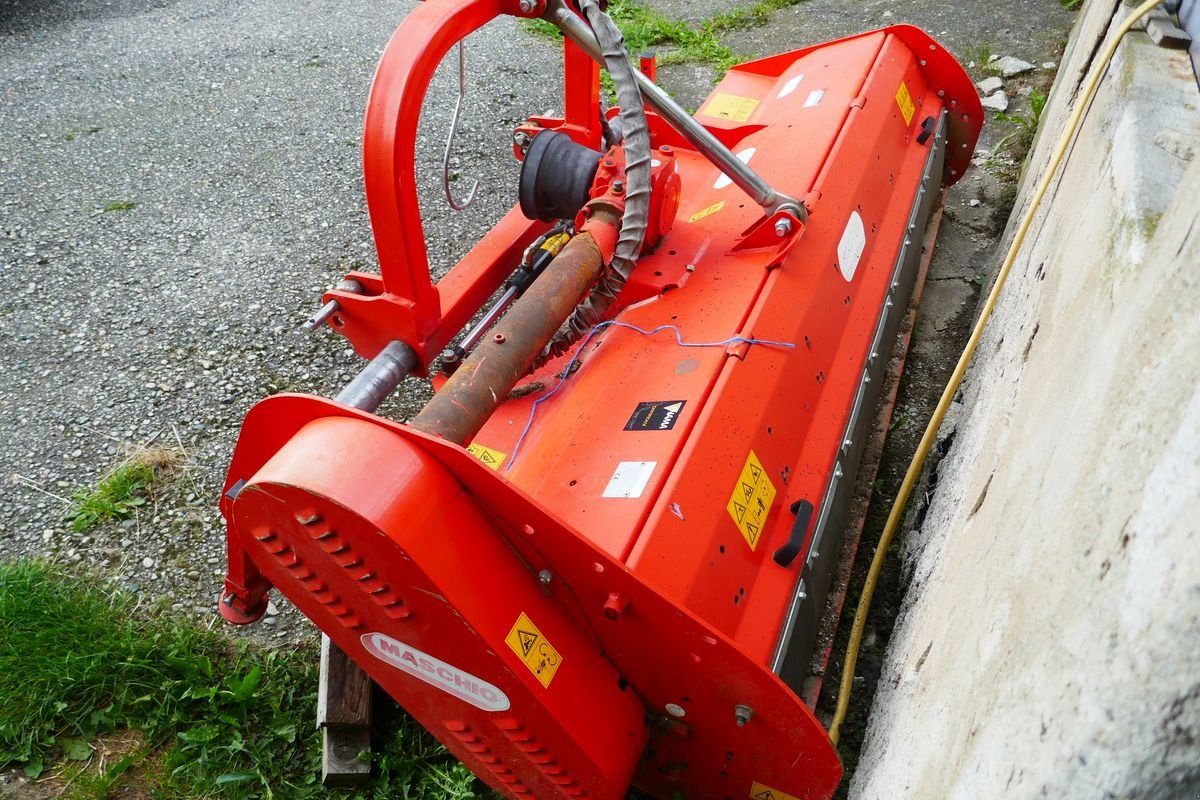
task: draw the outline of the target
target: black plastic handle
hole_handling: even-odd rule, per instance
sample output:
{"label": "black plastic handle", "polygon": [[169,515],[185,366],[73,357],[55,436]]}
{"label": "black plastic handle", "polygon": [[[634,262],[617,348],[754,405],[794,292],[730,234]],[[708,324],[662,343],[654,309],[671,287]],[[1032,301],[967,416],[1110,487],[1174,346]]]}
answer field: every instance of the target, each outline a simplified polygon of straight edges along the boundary
{"label": "black plastic handle", "polygon": [[804,543],[806,534],[814,512],[814,504],[802,499],[794,503],[790,508],[796,515],[787,543],[775,551],[773,558],[776,563],[784,567],[790,566],[800,551]]}
{"label": "black plastic handle", "polygon": [[936,130],[937,124],[933,117],[929,115],[922,123],[921,130],[916,139],[917,143],[923,145],[929,140]]}

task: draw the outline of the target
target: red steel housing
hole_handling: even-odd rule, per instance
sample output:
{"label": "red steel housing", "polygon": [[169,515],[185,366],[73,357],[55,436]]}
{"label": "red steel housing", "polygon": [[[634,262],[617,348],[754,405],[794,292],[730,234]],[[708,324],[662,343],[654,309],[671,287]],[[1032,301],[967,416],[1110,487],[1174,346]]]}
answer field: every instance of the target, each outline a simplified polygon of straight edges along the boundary
{"label": "red steel housing", "polygon": [[[798,695],[823,591],[822,553],[836,548],[837,524],[874,394],[871,381],[890,355],[889,331],[905,307],[925,219],[941,186],[959,178],[969,163],[983,116],[970,80],[946,50],[915,27],[897,26],[731,68],[695,117],[777,189],[804,202],[808,222],[780,236],[760,224],[764,213],[663,120],[650,113],[652,145],[674,151],[680,193],[670,232],[640,262],[612,312],[617,322],[525,377],[475,434],[470,452],[459,445],[332,401],[292,394],[266,399],[248,414],[231,466],[222,509],[230,526],[229,616],[248,621],[269,586],[278,588],[471,769],[506,797],[623,797],[631,782],[662,798],[828,798],[841,778],[841,765],[821,726]],[[395,339],[406,342],[426,366],[502,283],[530,241],[547,227],[512,210],[437,284],[430,279],[412,166],[418,113],[433,70],[452,44],[516,4],[497,0],[429,0],[415,9],[385,51],[370,98],[364,143],[367,191],[381,274],[352,273],[365,293],[329,292],[342,306],[332,323],[367,358]],[[565,119],[536,118],[536,127],[560,129],[592,147],[599,141],[596,67],[571,43],[565,45]],[[579,367],[547,398],[572,359]]]}

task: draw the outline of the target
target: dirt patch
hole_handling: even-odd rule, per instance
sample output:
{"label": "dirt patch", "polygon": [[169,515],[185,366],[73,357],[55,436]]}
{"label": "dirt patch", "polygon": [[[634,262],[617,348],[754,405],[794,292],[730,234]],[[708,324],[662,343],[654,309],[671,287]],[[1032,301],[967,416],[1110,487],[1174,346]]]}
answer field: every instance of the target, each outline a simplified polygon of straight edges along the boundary
{"label": "dirt patch", "polygon": [[146,765],[155,757],[146,755],[146,742],[137,731],[121,730],[88,742],[92,754],[83,760],[61,759],[36,779],[29,778],[20,770],[10,770],[0,774],[0,798],[7,800],[48,800],[62,798],[103,796],[113,800],[145,800],[152,796],[148,788],[154,770]]}

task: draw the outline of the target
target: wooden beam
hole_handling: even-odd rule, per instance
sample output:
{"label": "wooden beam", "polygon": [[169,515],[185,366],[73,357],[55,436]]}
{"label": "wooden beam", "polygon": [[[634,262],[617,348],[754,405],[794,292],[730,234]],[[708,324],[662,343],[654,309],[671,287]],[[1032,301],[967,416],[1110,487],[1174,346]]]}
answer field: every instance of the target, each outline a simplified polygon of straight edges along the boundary
{"label": "wooden beam", "polygon": [[317,716],[317,725],[323,733],[322,782],[324,786],[341,786],[360,785],[366,782],[370,772],[370,762],[359,758],[359,754],[370,751],[371,700],[372,682],[365,672],[323,634],[321,648]]}

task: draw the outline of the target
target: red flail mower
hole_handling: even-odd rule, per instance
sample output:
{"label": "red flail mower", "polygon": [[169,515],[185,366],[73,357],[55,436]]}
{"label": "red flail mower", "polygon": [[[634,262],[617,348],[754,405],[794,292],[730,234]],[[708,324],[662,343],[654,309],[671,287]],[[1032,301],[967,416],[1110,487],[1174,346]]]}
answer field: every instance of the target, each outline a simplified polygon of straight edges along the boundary
{"label": "red flail mower", "polygon": [[[246,417],[220,505],[228,524],[229,568],[220,610],[233,623],[259,619],[272,586],[285,595],[343,652],[485,782],[508,798],[622,798],[632,784],[660,798],[828,798],[842,777],[839,757],[813,713],[809,666],[846,524],[850,495],[892,346],[922,266],[922,236],[943,192],[968,167],[983,116],[972,82],[948,52],[918,28],[897,26],[734,66],[692,118],[654,83],[652,59],[631,66],[613,23],[592,0],[427,0],[404,21],[383,55],[369,99],[364,134],[365,186],[381,271],[351,273],[332,291],[314,324],[331,324],[370,364],[335,400],[292,394],[266,398]],[[548,20],[564,33],[564,117],[533,116],[513,133],[519,201],[440,282],[431,281],[413,169],[419,112],[436,66],[463,38],[501,14]],[[437,394],[408,425],[371,413],[409,375],[432,376]],[[620,108],[601,112],[598,63],[612,73]]]}

